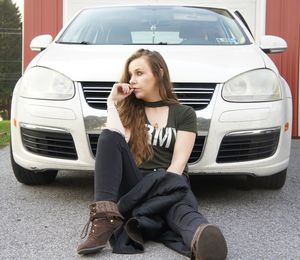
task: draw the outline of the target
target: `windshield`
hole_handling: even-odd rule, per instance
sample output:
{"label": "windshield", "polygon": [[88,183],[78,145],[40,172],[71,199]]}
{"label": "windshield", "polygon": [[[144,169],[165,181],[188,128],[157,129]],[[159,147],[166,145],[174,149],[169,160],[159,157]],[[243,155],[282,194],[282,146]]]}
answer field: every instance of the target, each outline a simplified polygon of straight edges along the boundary
{"label": "windshield", "polygon": [[67,28],[57,42],[71,44],[94,44],[98,45],[111,44],[127,44],[131,45],[144,44],[192,45],[235,45],[248,44],[249,42],[245,34],[230,13],[223,9],[169,6],[132,6],[128,7],[115,7],[91,9],[84,9]]}

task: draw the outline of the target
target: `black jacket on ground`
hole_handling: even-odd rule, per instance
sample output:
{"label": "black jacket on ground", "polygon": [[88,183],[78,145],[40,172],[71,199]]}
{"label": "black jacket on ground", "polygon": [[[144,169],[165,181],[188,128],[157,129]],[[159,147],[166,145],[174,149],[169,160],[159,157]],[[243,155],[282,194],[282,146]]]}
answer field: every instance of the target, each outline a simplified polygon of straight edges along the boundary
{"label": "black jacket on ground", "polygon": [[148,174],[131,190],[120,199],[118,205],[119,211],[125,218],[124,223],[113,235],[110,241],[114,253],[125,254],[131,254],[142,253],[144,250],[144,241],[150,240],[159,242],[183,255],[191,256],[190,248],[185,245],[181,237],[171,230],[165,222],[163,217],[170,207],[181,200],[187,193],[189,186],[186,181],[185,177],[172,173],[167,173],[163,170],[159,170]]}

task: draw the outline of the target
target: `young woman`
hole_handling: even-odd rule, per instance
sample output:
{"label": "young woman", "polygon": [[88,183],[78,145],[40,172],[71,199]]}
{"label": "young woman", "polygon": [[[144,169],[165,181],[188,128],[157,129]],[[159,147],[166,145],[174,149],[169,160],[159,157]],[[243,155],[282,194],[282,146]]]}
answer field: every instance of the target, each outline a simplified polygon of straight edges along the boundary
{"label": "young woman", "polygon": [[[182,179],[188,184],[187,163],[195,142],[196,132],[196,116],[194,110],[190,107],[179,104],[176,97],[173,93],[168,68],[162,56],[157,52],[144,49],[140,49],[128,58],[120,82],[113,85],[112,89],[107,101],[107,125],[100,135],[97,148],[95,172],[95,202],[90,205],[90,221],[92,225],[87,240],[80,244],[77,250],[78,254],[87,254],[97,252],[104,248],[114,232],[123,225],[123,217],[117,205],[122,195],[127,194],[149,174],[154,174],[163,171],[165,175],[173,176]],[[224,238],[218,226],[208,224],[207,220],[198,211],[198,203],[188,185],[189,188],[185,195],[173,205],[165,209],[161,217],[168,228],[181,239],[183,244],[187,247],[192,257],[198,259],[225,259],[227,254],[227,246]]]}

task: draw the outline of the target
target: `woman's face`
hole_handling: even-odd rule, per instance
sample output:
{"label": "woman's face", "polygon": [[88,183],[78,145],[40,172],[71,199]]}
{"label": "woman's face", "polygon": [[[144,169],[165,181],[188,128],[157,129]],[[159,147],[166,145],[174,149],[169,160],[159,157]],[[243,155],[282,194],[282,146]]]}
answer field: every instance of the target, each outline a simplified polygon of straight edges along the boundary
{"label": "woman's face", "polygon": [[137,99],[142,99],[145,101],[156,101],[161,100],[161,98],[159,92],[159,87],[158,87],[156,79],[152,72],[151,68],[146,58],[144,57],[140,57],[130,62],[128,69],[129,71],[130,78],[129,83],[134,90],[134,93]]}

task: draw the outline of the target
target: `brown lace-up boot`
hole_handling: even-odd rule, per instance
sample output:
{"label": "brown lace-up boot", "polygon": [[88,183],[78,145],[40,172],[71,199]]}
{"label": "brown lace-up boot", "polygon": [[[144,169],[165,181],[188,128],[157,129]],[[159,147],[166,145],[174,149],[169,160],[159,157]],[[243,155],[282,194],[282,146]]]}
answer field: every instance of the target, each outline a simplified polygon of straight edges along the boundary
{"label": "brown lace-up boot", "polygon": [[227,253],[227,245],[224,237],[222,233],[218,227],[214,225],[208,224],[201,224],[197,229],[195,233],[193,238],[191,247],[192,251],[192,255],[191,259],[202,260],[222,260],[226,259]]}
{"label": "brown lace-up boot", "polygon": [[82,232],[81,237],[82,239],[86,237],[91,222],[92,224],[88,237],[85,241],[78,246],[77,251],[78,254],[88,254],[95,253],[102,250],[105,246],[109,240],[115,230],[121,225],[122,225],[123,219],[122,215],[119,212],[117,206],[114,202],[108,201],[99,201],[94,203],[89,206],[90,210],[90,217],[88,222],[85,226]]}

